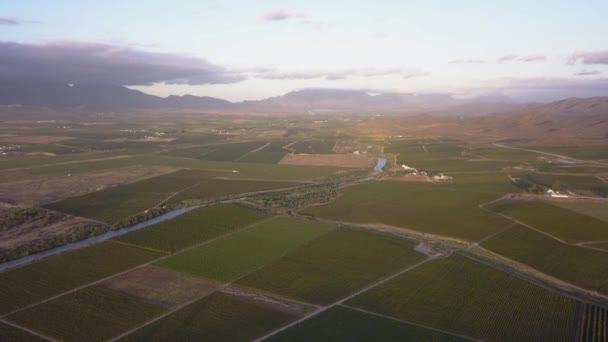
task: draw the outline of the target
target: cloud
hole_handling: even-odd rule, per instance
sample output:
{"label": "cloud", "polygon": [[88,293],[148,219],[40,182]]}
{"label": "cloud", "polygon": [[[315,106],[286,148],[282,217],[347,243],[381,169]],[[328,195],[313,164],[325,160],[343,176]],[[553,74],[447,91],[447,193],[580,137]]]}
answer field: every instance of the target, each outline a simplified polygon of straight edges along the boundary
{"label": "cloud", "polygon": [[508,54],[510,55],[505,55],[499,58],[498,57],[498,62],[500,63],[504,62],[516,60],[514,59],[518,58],[518,55],[514,54]]}
{"label": "cloud", "polygon": [[158,83],[199,85],[206,84],[223,84],[243,81],[245,77],[200,58],[168,53],[148,52],[129,47],[90,42],[56,41],[42,44],[24,44],[12,42],[0,42],[0,79],[16,81],[30,80],[41,81],[55,81],[69,83],[105,83],[127,85],[147,85]]}
{"label": "cloud", "polygon": [[547,60],[546,56],[537,54],[532,54],[534,55],[528,55],[519,57],[517,60],[518,61],[525,62],[529,62],[546,61]]}
{"label": "cloud", "polygon": [[260,19],[267,22],[284,21],[295,18],[303,18],[308,16],[306,14],[298,11],[286,9],[275,9],[267,11],[260,16]]}
{"label": "cloud", "polygon": [[482,64],[486,62],[484,60],[472,59],[457,59],[450,61],[450,64]]}
{"label": "cloud", "polygon": [[515,61],[522,62],[532,62],[545,61],[547,60],[546,56],[539,54],[532,54],[528,55],[520,56],[516,54],[508,54],[510,55],[505,55],[501,57],[499,57],[497,61],[500,63]]}
{"label": "cloud", "polygon": [[582,70],[578,72],[573,75],[579,76],[583,76],[598,75],[602,73],[601,71],[597,70]]}
{"label": "cloud", "polygon": [[257,68],[244,71],[248,76],[261,79],[284,80],[322,79],[329,80],[340,80],[355,77],[370,77],[389,76],[393,75],[406,79],[417,77],[424,77],[431,73],[422,70],[400,67],[391,67],[389,68],[358,68],[334,70],[291,70],[271,69]]}
{"label": "cloud", "polygon": [[581,51],[573,53],[568,59],[568,64],[573,64],[579,61],[583,64],[608,64],[608,50],[603,50],[599,51]]}
{"label": "cloud", "polygon": [[7,17],[0,17],[0,25],[3,26],[12,26],[21,25],[22,23],[23,22],[15,18]]}

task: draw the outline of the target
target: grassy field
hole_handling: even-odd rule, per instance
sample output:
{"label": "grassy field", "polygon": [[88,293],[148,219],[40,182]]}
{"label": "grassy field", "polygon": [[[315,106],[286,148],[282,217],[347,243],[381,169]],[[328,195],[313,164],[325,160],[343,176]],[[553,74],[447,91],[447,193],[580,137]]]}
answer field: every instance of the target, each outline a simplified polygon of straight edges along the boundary
{"label": "grassy field", "polygon": [[608,262],[607,253],[561,243],[542,234],[520,226],[515,226],[482,243],[482,246],[492,251],[537,269],[545,273],[579,286],[604,293],[608,293]]}
{"label": "grassy field", "polygon": [[22,325],[45,334],[64,341],[105,341],[162,313],[164,309],[139,300],[134,297],[101,287],[91,286],[8,316],[8,319]]}
{"label": "grassy field", "polygon": [[488,209],[490,209],[513,218],[530,225],[535,228],[570,243],[589,241],[608,240],[608,223],[590,216],[584,215],[558,207],[546,202],[538,201],[501,201],[492,204]]}
{"label": "grassy field", "polygon": [[297,317],[232,295],[217,292],[179,310],[172,314],[125,337],[120,341],[248,341],[264,335],[272,330],[288,323]]}
{"label": "grassy field", "polygon": [[0,315],[11,311],[94,281],[125,270],[161,256],[163,254],[136,248],[117,244],[109,242],[105,242],[43,259],[39,261],[20,267],[0,272]]}
{"label": "grassy field", "polygon": [[271,342],[290,341],[359,341],[363,342],[374,341],[378,342],[385,341],[464,341],[464,339],[436,331],[374,315],[341,306],[336,306],[278,334],[266,339]]}
{"label": "grassy field", "polygon": [[198,244],[244,226],[251,224],[269,216],[261,212],[244,208],[234,204],[226,204],[192,210],[173,219],[156,224],[147,228],[135,231],[117,238],[114,240],[134,245],[170,252],[174,252],[187,247]]}
{"label": "grassy field", "polygon": [[47,340],[37,336],[28,333],[22,330],[1,322],[0,323],[0,337],[5,341],[31,342],[42,342]]}
{"label": "grassy field", "polygon": [[545,152],[563,155],[570,157],[575,158],[586,160],[599,160],[608,159],[608,150],[603,146],[531,146],[530,149],[539,150]]}
{"label": "grassy field", "polygon": [[222,161],[235,161],[249,152],[262,146],[267,142],[259,141],[254,141],[252,142],[244,142],[227,144],[217,145],[212,146],[213,151],[202,155],[199,158],[207,160]]}
{"label": "grassy field", "polygon": [[337,229],[301,247],[238,281],[240,285],[303,300],[317,304],[328,304],[345,296],[384,276],[388,275],[417,261],[423,259],[423,255],[413,251],[414,244],[408,241],[362,231]]}
{"label": "grassy field", "polygon": [[[422,232],[450,236],[475,241],[501,230],[508,225],[509,221],[480,209],[478,205],[502,195],[511,185],[502,183],[502,178],[480,175],[478,179],[456,178],[454,182],[441,184],[402,182],[369,182],[343,189],[341,196],[329,204],[309,208],[304,211],[317,216],[352,222],[369,223],[380,223],[414,229]],[[482,179],[487,177],[487,183]]]}
{"label": "grassy field", "polygon": [[485,265],[458,255],[453,255],[448,258],[435,260],[423,265],[348,301],[346,304],[383,314],[484,340],[500,341],[572,341],[576,330],[577,304],[575,300],[562,296]]}
{"label": "grassy field", "polygon": [[298,246],[314,239],[330,231],[334,227],[289,218],[280,217],[263,222],[245,230],[196,248],[177,254],[170,258],[161,261],[156,265],[163,267],[190,274],[202,276],[221,281],[232,281],[261,265],[278,257]]}
{"label": "grassy field", "polygon": [[280,182],[249,180],[237,180],[215,179],[209,179],[183,191],[171,199],[170,202],[176,203],[181,201],[188,200],[208,201],[209,200],[228,197],[240,194],[262,191],[280,189],[290,188],[303,185],[303,183],[287,182]]}
{"label": "grassy field", "polygon": [[111,224],[128,217],[144,211],[157,205],[171,194],[166,193],[144,192],[124,192],[118,187],[99,191],[51,203],[44,206],[45,208],[62,212],[77,216],[81,216],[106,222]]}

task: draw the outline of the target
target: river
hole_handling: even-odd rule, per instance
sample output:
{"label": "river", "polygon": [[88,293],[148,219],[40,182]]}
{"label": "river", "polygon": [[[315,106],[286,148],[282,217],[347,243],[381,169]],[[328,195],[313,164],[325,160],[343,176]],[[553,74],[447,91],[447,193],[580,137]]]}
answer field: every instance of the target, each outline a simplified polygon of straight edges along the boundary
{"label": "river", "polygon": [[176,217],[194,209],[200,207],[200,205],[173,210],[151,219],[131,226],[103,233],[102,234],[74,242],[59,246],[6,262],[0,264],[0,271],[12,268],[29,263],[36,260],[71,250],[83,247],[100,242],[129,233],[130,232],[144,228],[154,224],[168,220]]}
{"label": "river", "polygon": [[378,157],[376,166],[374,167],[374,171],[381,172],[382,172],[387,162],[387,159],[385,158],[379,158]]}

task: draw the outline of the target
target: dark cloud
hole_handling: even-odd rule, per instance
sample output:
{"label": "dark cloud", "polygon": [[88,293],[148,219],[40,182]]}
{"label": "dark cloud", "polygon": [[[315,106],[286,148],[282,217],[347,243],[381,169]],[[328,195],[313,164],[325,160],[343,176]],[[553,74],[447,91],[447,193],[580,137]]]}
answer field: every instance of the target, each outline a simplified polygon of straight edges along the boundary
{"label": "dark cloud", "polygon": [[598,75],[602,73],[601,71],[597,70],[582,70],[578,72],[573,75],[580,76],[585,76]]}
{"label": "dark cloud", "polygon": [[13,26],[22,24],[23,23],[19,20],[14,18],[6,17],[0,17],[0,25],[5,26]]}
{"label": "dark cloud", "polygon": [[262,14],[260,17],[261,20],[269,22],[278,21],[283,21],[288,20],[294,18],[303,18],[307,16],[306,14],[298,11],[285,9],[273,9],[275,10],[270,10]]}
{"label": "dark cloud", "polygon": [[127,85],[148,85],[162,82],[170,84],[188,84],[192,85],[233,83],[245,80],[244,76],[198,58],[166,53],[148,52],[129,47],[87,42],[72,42],[68,41],[39,44],[25,44],[10,42],[0,42],[0,79],[18,81],[22,80],[55,81],[70,83],[105,83]]}
{"label": "dark cloud", "polygon": [[568,63],[573,64],[579,61],[583,64],[608,64],[608,50],[604,50],[600,51],[581,51],[573,53],[568,59]]}

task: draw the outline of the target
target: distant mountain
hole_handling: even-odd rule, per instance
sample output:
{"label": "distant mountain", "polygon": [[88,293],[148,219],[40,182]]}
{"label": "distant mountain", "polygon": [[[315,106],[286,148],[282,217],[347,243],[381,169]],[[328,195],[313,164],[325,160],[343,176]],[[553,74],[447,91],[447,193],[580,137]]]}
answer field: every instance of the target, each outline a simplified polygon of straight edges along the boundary
{"label": "distant mountain", "polygon": [[170,96],[166,98],[151,95],[119,85],[95,84],[80,84],[70,85],[61,83],[27,82],[0,82],[0,105],[18,105],[44,107],[60,110],[98,111],[111,112],[120,112],[134,110],[147,110],[169,108],[224,109],[232,104],[227,101],[210,97],[200,97],[187,95],[183,96]]}
{"label": "distant mountain", "polygon": [[306,89],[288,93],[282,96],[256,101],[246,101],[238,104],[237,107],[250,110],[272,112],[319,112],[342,111],[367,112],[372,111],[393,111],[418,110],[448,106],[457,104],[460,102],[447,95],[439,94],[421,94],[423,95],[394,93],[372,94],[366,91],[360,90],[318,89]]}

